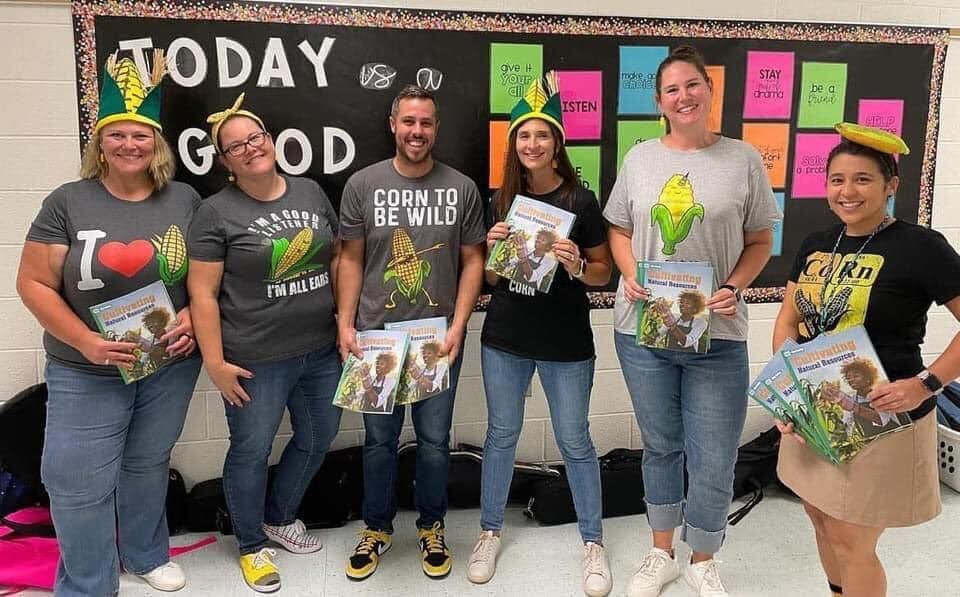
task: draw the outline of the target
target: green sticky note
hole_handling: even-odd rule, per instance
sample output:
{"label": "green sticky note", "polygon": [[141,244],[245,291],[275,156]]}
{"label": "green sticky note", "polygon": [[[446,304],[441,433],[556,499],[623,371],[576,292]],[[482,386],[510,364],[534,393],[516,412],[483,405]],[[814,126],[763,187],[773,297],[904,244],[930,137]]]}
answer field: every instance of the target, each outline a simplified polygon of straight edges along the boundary
{"label": "green sticky note", "polygon": [[509,113],[524,94],[532,81],[542,75],[542,46],[533,44],[519,44],[491,43],[490,48],[490,112],[494,114],[499,113]]}
{"label": "green sticky note", "polygon": [[577,146],[573,147],[566,147],[567,153],[579,177],[582,184],[588,189],[594,192],[598,199],[601,197],[600,180],[600,147],[596,146]]}
{"label": "green sticky note", "polygon": [[659,120],[651,120],[647,121],[619,121],[617,132],[617,171],[619,172],[620,167],[627,152],[636,144],[649,139],[658,138],[665,134],[665,126],[661,124]]}
{"label": "green sticky note", "polygon": [[803,62],[802,67],[802,79],[799,97],[798,128],[817,128],[832,129],[835,124],[844,121],[844,109],[847,84],[847,63],[838,63]]}

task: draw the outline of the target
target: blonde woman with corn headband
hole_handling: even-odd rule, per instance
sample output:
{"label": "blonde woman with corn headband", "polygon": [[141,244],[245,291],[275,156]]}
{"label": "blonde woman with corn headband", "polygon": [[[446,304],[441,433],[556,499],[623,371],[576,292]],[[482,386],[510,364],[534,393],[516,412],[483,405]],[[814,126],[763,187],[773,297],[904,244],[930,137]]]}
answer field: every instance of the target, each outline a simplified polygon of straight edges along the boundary
{"label": "blonde woman with corn headband", "polygon": [[[322,546],[296,516],[305,491],[322,462],[339,428],[340,409],[331,405],[342,367],[337,349],[332,285],[336,272],[339,243],[337,214],[319,185],[312,180],[278,174],[274,141],[261,118],[243,107],[243,93],[232,106],[209,117],[210,136],[230,181],[221,191],[203,201],[191,227],[188,244],[191,268],[188,285],[197,324],[197,335],[208,374],[223,396],[231,443],[223,466],[224,491],[240,553],[240,565],[244,581],[256,592],[273,592],[281,587],[280,575],[270,543],[297,554],[313,553]],[[284,411],[289,409],[293,432],[268,487],[267,463]]]}
{"label": "blonde woman with corn headband", "polygon": [[[48,402],[42,472],[61,553],[54,587],[57,596],[112,595],[118,591],[120,566],[158,590],[173,591],[184,587],[185,576],[177,564],[170,562],[165,506],[170,452],[180,434],[199,371],[185,281],[187,266],[184,235],[201,199],[190,186],[173,181],[174,157],[160,130],[160,82],[166,72],[163,53],[155,52],[150,80],[144,82],[131,58],[110,57],[104,70],[97,122],[82,156],[81,180],[62,185],[47,197],[30,228],[22,252],[16,287],[23,301],[44,329]],[[152,340],[125,336],[122,342],[103,338],[89,308],[159,282],[166,288],[176,313],[155,309],[145,315]],[[125,384],[120,369],[131,370],[145,344],[154,356],[172,356],[146,377]]]}
{"label": "blonde woman with corn headband", "polygon": [[925,368],[920,349],[925,337],[927,313],[933,303],[944,306],[960,320],[960,257],[940,233],[887,215],[887,204],[901,183],[896,155],[910,152],[901,139],[883,131],[846,123],[836,126],[843,139],[827,156],[827,204],[841,222],[831,228],[807,236],[797,254],[775,326],[773,344],[777,348],[788,338],[803,342],[817,336],[860,324],[866,328],[890,381],[876,386],[865,396],[876,411],[908,414],[913,423],[909,429],[878,438],[848,463],[837,466],[817,457],[787,425],[777,424],[788,437],[781,443],[778,473],[782,481],[799,496],[814,527],[821,564],[833,594],[848,597],[881,597],[886,595],[886,575],[875,549],[886,528],[913,526],[934,518],[941,511],[936,451],[935,397],[943,383],[960,376],[960,336],[955,337],[942,355]]}

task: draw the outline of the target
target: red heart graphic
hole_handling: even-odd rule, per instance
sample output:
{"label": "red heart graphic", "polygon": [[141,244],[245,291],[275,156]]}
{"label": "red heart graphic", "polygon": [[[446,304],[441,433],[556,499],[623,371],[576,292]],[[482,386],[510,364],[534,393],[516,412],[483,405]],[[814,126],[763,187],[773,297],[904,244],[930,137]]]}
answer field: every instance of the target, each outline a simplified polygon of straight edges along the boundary
{"label": "red heart graphic", "polygon": [[126,244],[119,242],[109,242],[103,245],[97,252],[97,258],[102,265],[127,277],[131,278],[153,259],[154,247],[147,241],[139,239]]}

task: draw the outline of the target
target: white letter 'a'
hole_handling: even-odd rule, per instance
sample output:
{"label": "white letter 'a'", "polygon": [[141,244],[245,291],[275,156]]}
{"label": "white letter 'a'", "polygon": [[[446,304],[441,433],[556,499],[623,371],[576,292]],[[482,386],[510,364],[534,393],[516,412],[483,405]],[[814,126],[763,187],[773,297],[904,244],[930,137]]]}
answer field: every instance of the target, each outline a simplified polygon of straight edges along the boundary
{"label": "white letter 'a'", "polygon": [[92,261],[94,252],[94,248],[98,239],[106,237],[106,233],[100,230],[81,230],[77,232],[77,239],[84,242],[80,262],[80,272],[81,278],[77,284],[78,290],[83,291],[100,289],[105,286],[104,282],[98,278],[94,278],[92,272]]}

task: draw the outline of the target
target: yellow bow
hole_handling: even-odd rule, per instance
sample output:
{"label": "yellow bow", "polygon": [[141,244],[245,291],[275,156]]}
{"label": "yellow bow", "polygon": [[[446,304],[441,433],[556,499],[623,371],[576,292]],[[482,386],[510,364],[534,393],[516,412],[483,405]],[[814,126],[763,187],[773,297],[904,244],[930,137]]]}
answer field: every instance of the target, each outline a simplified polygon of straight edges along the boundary
{"label": "yellow bow", "polygon": [[218,135],[219,129],[222,124],[234,116],[246,116],[254,120],[265,132],[266,128],[262,120],[255,114],[247,110],[241,109],[242,104],[245,97],[245,93],[241,93],[234,102],[232,106],[222,111],[216,112],[208,116],[206,122],[212,125],[210,134],[216,148],[220,150]]}

